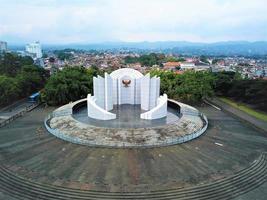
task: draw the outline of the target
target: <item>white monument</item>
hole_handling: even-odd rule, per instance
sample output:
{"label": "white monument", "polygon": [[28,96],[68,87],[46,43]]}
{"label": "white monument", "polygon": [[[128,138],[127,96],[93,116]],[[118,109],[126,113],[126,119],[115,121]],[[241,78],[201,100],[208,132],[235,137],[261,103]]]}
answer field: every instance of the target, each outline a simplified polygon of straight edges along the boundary
{"label": "white monument", "polygon": [[88,112],[88,116],[95,119],[102,120],[108,120],[116,118],[116,114],[110,112],[113,108],[114,105],[130,104],[134,105],[137,104],[141,104],[141,109],[145,111],[140,115],[140,118],[145,119],[157,119],[161,118],[166,117],[167,113],[167,95],[160,96],[160,78],[155,76],[150,79],[150,74],[144,75],[138,71],[133,69],[127,68],[123,68],[115,71],[110,74],[105,73],[105,77],[97,76],[99,77],[94,77],[93,81],[94,97],[89,93],[87,98]]}

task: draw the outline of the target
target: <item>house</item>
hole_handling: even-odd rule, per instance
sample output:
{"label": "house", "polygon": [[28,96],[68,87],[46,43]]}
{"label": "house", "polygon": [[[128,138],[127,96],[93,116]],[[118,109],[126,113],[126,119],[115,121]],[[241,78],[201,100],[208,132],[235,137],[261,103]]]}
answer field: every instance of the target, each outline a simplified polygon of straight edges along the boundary
{"label": "house", "polygon": [[195,68],[195,63],[193,62],[184,62],[180,64],[181,70],[191,70]]}
{"label": "house", "polygon": [[166,70],[174,71],[178,69],[179,67],[180,69],[180,62],[165,62],[167,63],[163,63],[163,69]]}

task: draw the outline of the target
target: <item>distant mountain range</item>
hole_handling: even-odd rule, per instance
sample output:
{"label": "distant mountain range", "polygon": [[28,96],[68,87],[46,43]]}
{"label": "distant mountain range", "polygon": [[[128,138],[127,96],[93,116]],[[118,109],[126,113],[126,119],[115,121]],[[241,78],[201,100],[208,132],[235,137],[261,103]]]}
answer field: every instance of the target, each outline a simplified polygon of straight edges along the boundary
{"label": "distant mountain range", "polygon": [[236,41],[209,43],[200,43],[181,41],[161,41],[157,42],[108,42],[92,44],[86,44],[52,45],[43,45],[43,48],[47,50],[63,49],[68,48],[86,50],[128,50],[146,52],[157,52],[172,53],[192,55],[228,55],[242,55],[246,56],[253,55],[267,55],[267,41],[248,42],[246,41]]}

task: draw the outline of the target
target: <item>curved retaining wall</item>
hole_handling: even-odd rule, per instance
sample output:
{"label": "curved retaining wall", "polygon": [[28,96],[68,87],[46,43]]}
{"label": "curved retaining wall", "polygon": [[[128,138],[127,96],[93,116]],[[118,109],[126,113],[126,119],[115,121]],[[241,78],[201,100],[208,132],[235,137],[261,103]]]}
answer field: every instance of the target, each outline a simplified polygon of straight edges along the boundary
{"label": "curved retaining wall", "polygon": [[162,118],[167,116],[167,103],[168,99],[166,94],[163,95],[158,98],[158,102],[157,106],[150,110],[146,112],[141,114],[140,117],[140,118],[150,120]]}
{"label": "curved retaining wall", "polygon": [[116,119],[116,114],[109,112],[105,110],[96,104],[96,99],[95,97],[88,94],[87,99],[88,112],[88,116],[94,119],[103,120],[107,120]]}
{"label": "curved retaining wall", "polygon": [[[45,126],[49,133],[61,139],[72,143],[90,146],[93,147],[119,148],[149,148],[166,146],[184,143],[194,139],[202,135],[206,130],[208,126],[208,121],[206,116],[194,109],[198,112],[193,114],[193,116],[198,116],[202,119],[203,123],[203,124],[202,128],[197,131],[181,136],[175,138],[167,139],[163,141],[156,142],[153,144],[134,144],[130,145],[123,142],[110,145],[111,144],[105,144],[100,142],[96,142],[88,140],[86,140],[68,135],[57,129],[55,129],[51,128],[49,124],[51,119],[54,117],[58,117],[53,114],[51,114],[45,118],[44,123]],[[176,106],[181,109],[181,113],[182,117],[187,115],[191,115],[191,113],[185,112],[183,113],[182,111],[185,110],[184,105],[189,106],[173,100],[168,100],[168,104],[172,106]],[[165,128],[165,126],[160,127],[161,131],[166,130],[167,124]],[[73,105],[73,109],[77,108],[78,105]],[[78,104],[80,104],[84,103],[83,101],[79,101]],[[109,130],[109,128],[100,128],[103,129]],[[168,124],[168,128],[170,125],[172,124]],[[159,128],[155,128],[156,131]],[[123,130],[127,131],[127,128]],[[129,131],[133,131],[131,130],[129,129]],[[189,108],[191,107],[190,105]],[[117,129],[120,130],[122,129]]]}

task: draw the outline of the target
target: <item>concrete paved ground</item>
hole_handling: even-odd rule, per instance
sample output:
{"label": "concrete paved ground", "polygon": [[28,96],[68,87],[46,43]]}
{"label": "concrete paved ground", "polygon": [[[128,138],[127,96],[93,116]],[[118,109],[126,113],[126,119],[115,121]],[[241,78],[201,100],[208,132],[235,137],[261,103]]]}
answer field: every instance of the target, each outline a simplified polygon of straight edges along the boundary
{"label": "concrete paved ground", "polygon": [[245,121],[249,123],[253,126],[257,128],[263,132],[265,132],[267,135],[267,122],[263,120],[256,118],[250,115],[243,111],[233,107],[230,105],[222,101],[218,98],[212,98],[214,99],[209,99],[208,101],[218,106],[229,113],[234,114],[234,115],[239,117],[240,119]]}
{"label": "concrete paved ground", "polygon": [[51,108],[45,109],[40,107],[0,129],[0,156],[7,167],[20,175],[31,179],[40,182],[77,188],[92,189],[110,191],[145,191],[192,186],[198,184],[209,182],[231,175],[240,170],[250,165],[263,151],[267,151],[267,139],[265,135],[252,128],[248,125],[225,113],[217,110],[209,106],[197,108],[206,114],[209,120],[209,127],[207,131],[204,135],[193,141],[179,145],[160,148],[148,149],[120,149],[90,148],[65,142],[48,134],[43,125],[43,118],[55,108]]}
{"label": "concrete paved ground", "polygon": [[21,100],[20,100],[10,105],[0,109],[0,120],[2,120],[2,121],[9,118],[14,115],[20,112],[26,108],[27,107],[33,104],[33,103],[28,102],[28,100],[27,99],[23,99]]}
{"label": "concrete paved ground", "polygon": [[234,199],[235,200],[266,200],[267,198],[267,182],[264,183],[264,184],[254,190],[251,191]]}
{"label": "concrete paved ground", "polygon": [[17,200],[15,198],[11,197],[6,194],[5,194],[0,191],[0,200]]}

